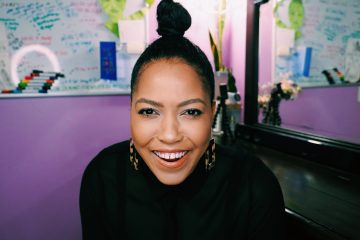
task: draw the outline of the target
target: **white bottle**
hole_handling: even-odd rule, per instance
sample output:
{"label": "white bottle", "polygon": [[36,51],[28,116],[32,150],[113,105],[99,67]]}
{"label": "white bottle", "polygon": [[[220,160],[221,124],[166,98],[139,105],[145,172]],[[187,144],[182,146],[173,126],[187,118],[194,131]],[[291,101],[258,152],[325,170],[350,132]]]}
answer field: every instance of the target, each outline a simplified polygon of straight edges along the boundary
{"label": "white bottle", "polygon": [[228,119],[231,131],[234,133],[235,129],[237,123],[240,123],[241,104],[240,99],[241,101],[240,95],[237,93],[232,92],[228,92],[228,98],[226,101],[228,117]]}
{"label": "white bottle", "polygon": [[125,43],[120,43],[119,49],[117,52],[117,81],[121,82],[130,81],[129,76],[130,78],[130,76],[129,55],[127,49],[127,44]]}

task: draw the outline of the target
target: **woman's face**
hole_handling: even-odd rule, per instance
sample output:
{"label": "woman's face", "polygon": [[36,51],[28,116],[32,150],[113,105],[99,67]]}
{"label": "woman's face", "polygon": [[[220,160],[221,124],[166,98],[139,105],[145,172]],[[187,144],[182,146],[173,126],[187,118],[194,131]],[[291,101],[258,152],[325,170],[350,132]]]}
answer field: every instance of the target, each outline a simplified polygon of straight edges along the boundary
{"label": "woman's face", "polygon": [[131,129],[133,142],[137,150],[147,165],[160,182],[167,185],[175,185],[181,183],[192,173],[206,149],[210,140],[214,106],[204,89],[200,78],[193,68],[181,61],[172,59],[173,60],[159,60],[148,65],[139,77],[136,87],[133,93],[131,107]]}

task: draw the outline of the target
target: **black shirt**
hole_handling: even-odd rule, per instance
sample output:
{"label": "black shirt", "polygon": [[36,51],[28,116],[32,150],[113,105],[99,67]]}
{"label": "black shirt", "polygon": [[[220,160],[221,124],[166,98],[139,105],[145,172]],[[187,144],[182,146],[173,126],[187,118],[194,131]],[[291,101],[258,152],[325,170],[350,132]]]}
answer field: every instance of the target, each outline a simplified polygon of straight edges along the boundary
{"label": "black shirt", "polygon": [[137,172],[132,166],[129,159],[129,141],[125,141],[109,147],[100,152],[90,163],[84,173],[81,185],[80,198],[80,210],[82,223],[83,239],[154,239],[158,240],[169,239],[284,239],[284,205],[280,186],[271,171],[257,158],[246,153],[242,150],[216,146],[216,165],[209,172],[205,172],[205,164],[202,158],[193,173],[181,184],[174,186],[167,186],[158,181],[140,157],[140,164]]}

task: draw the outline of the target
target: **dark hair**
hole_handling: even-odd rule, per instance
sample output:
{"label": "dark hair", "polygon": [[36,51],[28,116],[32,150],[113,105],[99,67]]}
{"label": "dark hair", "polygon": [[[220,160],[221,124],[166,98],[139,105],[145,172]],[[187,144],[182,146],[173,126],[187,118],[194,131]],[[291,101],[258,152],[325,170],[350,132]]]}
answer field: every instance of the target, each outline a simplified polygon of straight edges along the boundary
{"label": "dark hair", "polygon": [[191,17],[187,10],[179,3],[176,3],[171,0],[162,0],[159,4],[157,8],[158,33],[161,37],[156,40],[148,46],[138,59],[133,69],[131,79],[131,98],[136,87],[139,76],[149,63],[159,60],[165,59],[166,60],[179,59],[193,68],[200,77],[204,88],[209,95],[211,102],[214,98],[214,75],[211,64],[204,53],[199,47],[183,36],[185,32],[191,25]]}

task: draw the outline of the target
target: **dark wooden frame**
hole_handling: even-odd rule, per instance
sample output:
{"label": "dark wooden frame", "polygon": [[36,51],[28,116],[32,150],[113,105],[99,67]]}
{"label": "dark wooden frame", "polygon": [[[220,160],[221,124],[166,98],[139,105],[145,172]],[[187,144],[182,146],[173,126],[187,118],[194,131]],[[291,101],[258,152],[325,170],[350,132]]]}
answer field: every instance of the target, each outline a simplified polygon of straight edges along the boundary
{"label": "dark wooden frame", "polygon": [[258,105],[257,101],[258,95],[258,72],[259,66],[258,62],[259,42],[259,26],[260,8],[261,4],[268,2],[268,0],[248,0],[247,5],[246,51],[245,95],[244,112],[244,123],[237,126],[236,133],[237,137],[244,140],[269,147],[297,156],[305,157],[305,159],[319,163],[323,166],[333,168],[337,170],[352,174],[360,175],[360,145],[331,138],[274,127],[258,123]]}

